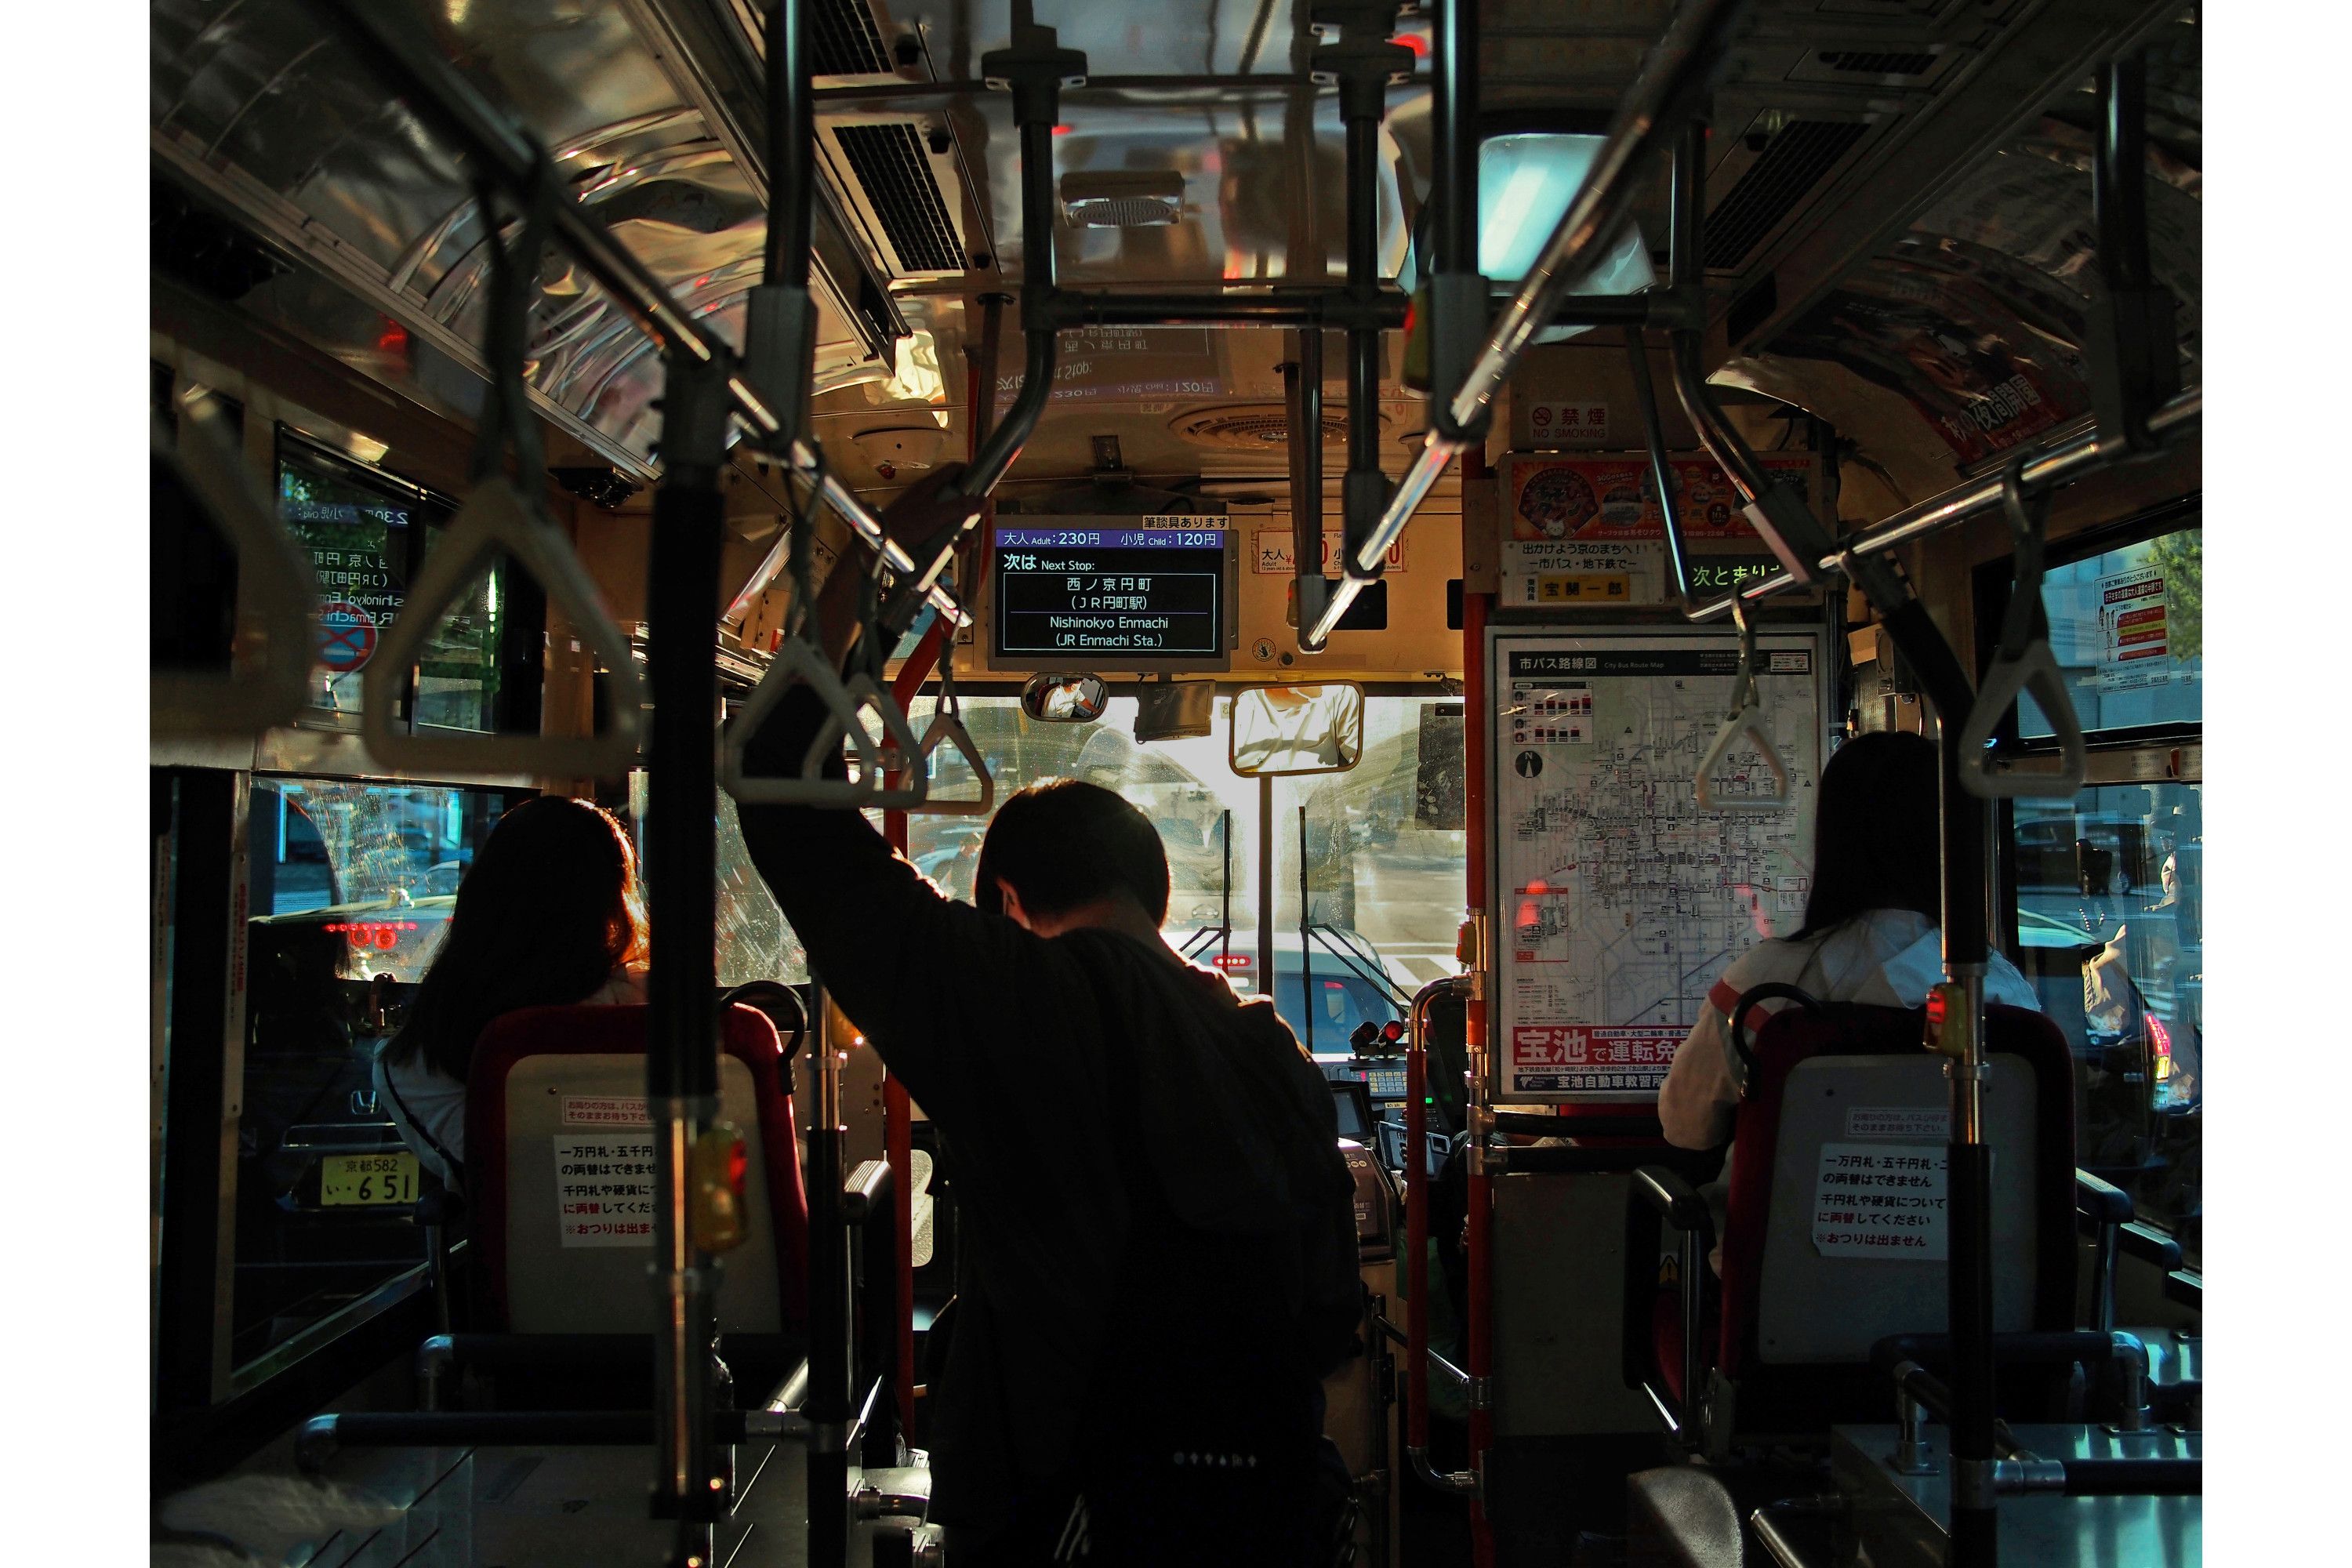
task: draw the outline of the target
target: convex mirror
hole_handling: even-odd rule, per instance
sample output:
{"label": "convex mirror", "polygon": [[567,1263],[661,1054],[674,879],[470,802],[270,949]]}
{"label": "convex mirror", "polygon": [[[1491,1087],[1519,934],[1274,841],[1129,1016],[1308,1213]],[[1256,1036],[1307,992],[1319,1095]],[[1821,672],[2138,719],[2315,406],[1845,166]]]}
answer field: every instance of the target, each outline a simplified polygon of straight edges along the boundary
{"label": "convex mirror", "polygon": [[1020,700],[1023,710],[1030,718],[1047,722],[1092,722],[1100,719],[1108,707],[1109,694],[1107,683],[1098,676],[1088,674],[1054,675],[1041,673],[1032,677],[1023,689]]}
{"label": "convex mirror", "polygon": [[1234,700],[1229,759],[1232,771],[1241,776],[1286,776],[1342,772],[1357,766],[1363,751],[1364,696],[1362,687],[1351,682],[1288,687],[1259,687],[1244,689]]}

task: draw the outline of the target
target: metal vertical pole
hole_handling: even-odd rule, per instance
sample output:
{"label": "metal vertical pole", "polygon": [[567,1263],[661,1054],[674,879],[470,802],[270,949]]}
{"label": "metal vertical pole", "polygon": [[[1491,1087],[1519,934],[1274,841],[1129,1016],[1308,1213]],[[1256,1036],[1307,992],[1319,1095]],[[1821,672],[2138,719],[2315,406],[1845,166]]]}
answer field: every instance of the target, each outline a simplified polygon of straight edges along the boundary
{"label": "metal vertical pole", "polygon": [[809,1386],[804,1410],[813,1425],[807,1458],[808,1562],[816,1568],[845,1568],[849,1529],[847,1429],[854,1412],[850,1254],[843,1194],[845,1176],[841,1092],[841,1047],[834,1037],[832,1004],[819,978],[811,986],[813,1051],[810,1060],[814,1114],[807,1136],[806,1185],[809,1197]]}
{"label": "metal vertical pole", "polygon": [[658,1464],[655,1512],[679,1521],[674,1565],[702,1568],[709,1563],[713,1524],[723,1514],[725,1478],[709,1439],[710,1357],[717,1264],[695,1244],[689,1208],[688,1163],[695,1142],[716,1115],[718,1076],[715,943],[716,859],[715,830],[717,679],[711,625],[719,591],[723,505],[719,483],[728,409],[725,369],[677,353],[667,365],[663,429],[666,477],[656,500],[647,594],[650,687],[654,703],[646,852],[650,928],[648,1096],[656,1124],[656,1212],[655,1275],[660,1326],[656,1347]]}
{"label": "metal vertical pole", "polygon": [[1302,984],[1301,1020],[1303,1026],[1302,1045],[1311,1057],[1314,1045],[1314,1012],[1317,1000],[1312,980],[1311,942],[1311,919],[1307,806],[1302,803],[1297,808],[1298,827],[1299,875]]}
{"label": "metal vertical pole", "polygon": [[1223,862],[1221,898],[1220,973],[1229,973],[1230,966],[1225,961],[1230,957],[1233,932],[1232,910],[1233,847],[1231,841],[1233,813],[1229,807],[1222,815],[1220,829]]}
{"label": "metal vertical pole", "polygon": [[1308,626],[1320,613],[1327,586],[1321,557],[1323,468],[1322,433],[1323,332],[1308,327],[1296,332],[1295,353],[1281,368],[1286,381],[1287,440],[1297,625]]}
{"label": "metal vertical pole", "polygon": [[1258,877],[1258,968],[1256,983],[1268,1001],[1276,1001],[1276,968],[1275,962],[1273,784],[1272,775],[1261,774],[1258,779],[1257,840]]}
{"label": "metal vertical pole", "polygon": [[[1379,466],[1379,397],[1385,333],[1375,326],[1360,322],[1349,330],[1348,467],[1342,484],[1342,571],[1354,576],[1357,550],[1377,523],[1388,501],[1388,483]],[[1358,71],[1342,78],[1347,204],[1347,289],[1353,302],[1367,308],[1378,295],[1378,183],[1379,132],[1385,103],[1385,79]],[[1321,494],[1313,497],[1318,577]],[[1315,624],[1302,602],[1300,628]]]}
{"label": "metal vertical pole", "polygon": [[[1466,901],[1477,939],[1465,1016],[1469,1146],[1467,1188],[1465,1368],[1471,1379],[1468,1423],[1469,1465],[1476,1488],[1471,1505],[1474,1560],[1483,1568],[1492,1568],[1495,1546],[1486,1507],[1486,1458],[1494,1433],[1488,1400],[1493,1356],[1491,1328],[1492,1180],[1486,1168],[1482,1147],[1491,1127],[1487,989],[1491,982],[1488,857],[1493,851],[1488,806],[1493,698],[1485,642],[1489,597],[1465,589],[1464,606],[1465,808],[1470,847],[1466,858]],[[1486,478],[1487,470],[1483,445],[1474,445],[1462,454],[1464,484]]]}

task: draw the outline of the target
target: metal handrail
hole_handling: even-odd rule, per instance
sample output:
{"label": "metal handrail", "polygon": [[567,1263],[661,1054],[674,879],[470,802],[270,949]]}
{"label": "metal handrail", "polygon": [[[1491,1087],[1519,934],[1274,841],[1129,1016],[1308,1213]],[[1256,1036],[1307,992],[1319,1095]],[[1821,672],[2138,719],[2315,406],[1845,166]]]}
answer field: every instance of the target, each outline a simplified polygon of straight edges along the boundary
{"label": "metal handrail", "polygon": [[[1449,406],[1456,428],[1473,430],[1538,332],[1618,231],[1643,175],[1696,108],[1727,57],[1729,34],[1747,0],[1692,0],[1682,8],[1651,56],[1648,67],[1629,90],[1591,172],[1499,320]],[[1302,628],[1301,651],[1319,651],[1454,457],[1472,444],[1469,435],[1447,436],[1433,426],[1386,510],[1363,541],[1312,628]]]}
{"label": "metal handrail", "polygon": [[[1933,535],[2002,505],[2002,476],[1996,474],[1968,480],[1903,510],[1820,558],[1822,571],[1844,571],[1857,558],[1883,553]],[[2074,482],[2137,455],[2119,439],[2104,439],[2094,430],[2044,447],[2024,463],[2020,476],[2028,489],[2052,489]],[[2184,437],[2201,422],[2201,388],[2189,388],[2172,399],[2148,419],[2148,430],[2167,442]],[[1784,570],[1689,612],[1689,619],[1698,623],[1727,615],[1736,600],[1751,605],[1801,584]]]}
{"label": "metal handrail", "polygon": [[[2042,598],[2047,490],[2029,501],[2021,479],[2022,461],[2012,461],[2003,471],[2003,508],[2014,545],[2011,595],[1994,659],[1985,674],[1959,736],[1958,777],[1964,788],[1980,798],[2074,798],[2087,773],[2087,752],[2080,722],[2049,641],[2047,616]],[[2057,766],[1993,771],[1989,749],[1998,728],[2029,689],[2049,720],[2060,746]]]}
{"label": "metal handrail", "polygon": [[[312,0],[359,45],[358,58],[388,79],[411,109],[429,117],[504,187],[530,190],[547,158],[543,151],[433,50],[414,27],[394,19],[395,9],[355,0]],[[725,344],[702,328],[641,260],[576,202],[560,201],[550,214],[551,236],[614,300],[633,323],[667,352],[711,364],[731,357]],[[916,574],[917,564],[901,546],[887,538],[877,515],[824,465],[817,448],[795,433],[786,439],[780,417],[737,368],[730,366],[726,386],[733,410],[761,441],[811,480],[856,536],[899,574]],[[950,590],[934,584],[927,596],[934,607],[960,626],[972,620]]]}

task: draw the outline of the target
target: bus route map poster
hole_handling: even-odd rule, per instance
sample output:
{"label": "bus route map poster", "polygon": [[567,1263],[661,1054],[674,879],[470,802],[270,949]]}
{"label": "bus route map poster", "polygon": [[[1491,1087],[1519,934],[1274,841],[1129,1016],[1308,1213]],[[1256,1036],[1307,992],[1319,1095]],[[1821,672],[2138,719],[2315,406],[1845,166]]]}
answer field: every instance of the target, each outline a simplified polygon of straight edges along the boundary
{"label": "bus route map poster", "polygon": [[[1715,980],[1754,942],[1799,928],[1809,887],[1814,791],[1822,760],[1822,647],[1816,633],[1759,636],[1759,701],[1790,781],[1791,805],[1772,810],[1701,812],[1694,791],[1698,764],[1724,723],[1738,662],[1736,636],[1594,634],[1497,632],[1489,637],[1495,718],[1494,1094],[1501,1101],[1644,1100],[1654,1097]],[[1717,800],[1771,792],[1773,780],[1756,750],[1735,748],[1717,774]]]}

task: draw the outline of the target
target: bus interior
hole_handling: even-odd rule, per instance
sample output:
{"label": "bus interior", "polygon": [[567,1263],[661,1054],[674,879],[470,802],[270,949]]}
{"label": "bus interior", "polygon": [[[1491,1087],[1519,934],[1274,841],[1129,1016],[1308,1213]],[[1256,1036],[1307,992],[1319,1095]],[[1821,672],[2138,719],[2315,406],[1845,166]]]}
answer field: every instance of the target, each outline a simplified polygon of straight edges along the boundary
{"label": "bus interior", "polygon": [[[992,810],[1028,784],[1086,779],[1137,805],[1167,850],[1169,945],[1276,1011],[1327,1079],[1358,1204],[1360,1350],[1325,1388],[1351,1499],[1329,1561],[1364,1566],[2197,1564],[2202,1557],[2202,7],[2175,0],[150,0],[151,1548],[155,1563],[334,1568],[953,1563],[954,1539],[930,1518],[924,1422],[964,1235],[952,1150],[837,1007],[748,851],[739,802],[862,810],[925,878],[969,901]],[[656,986],[644,1037],[607,1058],[554,1038],[499,1058],[502,1189],[458,1196],[404,1142],[374,1075],[500,815],[541,794],[609,806],[643,853],[656,957],[708,982]],[[1915,1007],[1737,1009],[1748,1084],[1731,1154],[1667,1143],[1656,1093],[1726,964],[1804,921],[1819,777],[1840,745],[1889,730],[1933,740],[1941,767],[1941,981]],[[795,689],[834,711],[849,775],[759,773],[748,736]],[[871,671],[845,682],[814,639],[813,595],[856,573]],[[948,469],[965,521],[929,540],[887,531],[891,504]],[[604,1173],[603,1230],[579,1220],[565,1165]],[[1988,964],[2030,982],[2036,1009],[1988,1005]]]}

